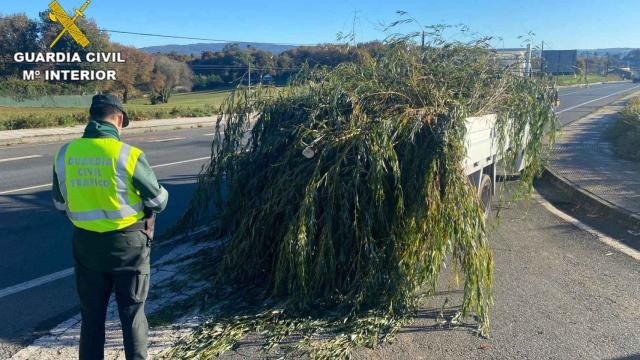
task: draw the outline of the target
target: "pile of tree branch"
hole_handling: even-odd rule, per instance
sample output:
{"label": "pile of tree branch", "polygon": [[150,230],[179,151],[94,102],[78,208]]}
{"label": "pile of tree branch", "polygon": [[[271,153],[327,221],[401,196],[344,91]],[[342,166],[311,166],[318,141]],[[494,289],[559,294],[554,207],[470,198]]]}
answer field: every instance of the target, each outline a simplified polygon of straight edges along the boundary
{"label": "pile of tree branch", "polygon": [[[291,353],[307,353],[319,358],[347,357],[352,347],[362,344],[372,346],[395,332],[403,319],[415,307],[418,294],[431,293],[446,260],[463,279],[464,297],[459,316],[475,315],[482,333],[488,330],[492,280],[492,257],[479,201],[462,167],[467,116],[497,113],[501,144],[508,138],[512,150],[503,153],[506,163],[515,162],[514,154],[525,151],[530,163],[521,180],[526,189],[542,163],[545,134],[555,129],[552,89],[544,79],[527,78],[506,69],[482,41],[469,44],[447,43],[421,48],[405,37],[389,39],[377,52],[356,63],[344,63],[331,70],[316,69],[303,72],[292,86],[281,92],[270,89],[237,90],[222,109],[213,145],[211,163],[201,177],[200,188],[186,217],[195,219],[215,208],[221,235],[230,237],[212,274],[213,288],[221,291],[215,301],[243,304],[242,311],[214,310],[212,320],[172,351],[172,356],[221,353],[247,333],[255,330],[267,335],[268,348],[293,332],[303,337]],[[262,289],[259,299],[246,300],[246,289]]]}

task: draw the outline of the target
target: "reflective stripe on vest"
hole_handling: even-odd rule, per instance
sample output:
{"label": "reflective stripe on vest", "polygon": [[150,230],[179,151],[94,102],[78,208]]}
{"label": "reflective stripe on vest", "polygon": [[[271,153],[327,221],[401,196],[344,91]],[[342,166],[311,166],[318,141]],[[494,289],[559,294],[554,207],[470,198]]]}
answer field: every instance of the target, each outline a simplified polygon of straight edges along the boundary
{"label": "reflective stripe on vest", "polygon": [[64,200],[68,203],[67,191],[66,184],[66,168],[65,164],[66,152],[69,144],[65,144],[60,150],[57,157],[56,162],[56,172],[58,179],[60,192]]}
{"label": "reflective stripe on vest", "polygon": [[142,203],[140,203],[133,207],[127,205],[127,208],[120,210],[114,210],[110,211],[102,210],[97,210],[81,212],[75,212],[67,211],[67,214],[71,220],[80,221],[89,221],[106,219],[111,220],[117,220],[131,216],[135,215],[139,212],[144,210]]}
{"label": "reflective stripe on vest", "polygon": [[[66,210],[68,217],[77,227],[96,232],[105,232],[121,229],[134,223],[143,217],[144,206],[140,197],[132,186],[132,175],[139,156],[141,152],[137,149],[113,139],[79,139],[62,147],[58,154],[55,165],[59,183],[60,191],[67,205]],[[78,169],[69,176],[68,171],[72,166]],[[86,171],[92,177],[87,180]]]}

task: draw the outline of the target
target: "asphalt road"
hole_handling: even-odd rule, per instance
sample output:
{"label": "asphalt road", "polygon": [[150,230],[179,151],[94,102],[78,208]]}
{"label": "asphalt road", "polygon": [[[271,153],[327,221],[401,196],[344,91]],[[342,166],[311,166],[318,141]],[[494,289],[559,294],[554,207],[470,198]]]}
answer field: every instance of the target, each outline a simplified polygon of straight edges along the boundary
{"label": "asphalt road", "polygon": [[[77,312],[78,308],[72,276],[63,272],[72,266],[70,241],[71,227],[64,215],[54,210],[50,198],[51,167],[53,155],[62,144],[44,144],[0,148],[0,289],[0,358],[8,357],[43,332]],[[519,288],[538,289],[552,296],[557,287],[543,278],[535,280],[535,272],[524,278],[514,278],[501,274],[522,273],[522,263],[529,261],[532,253],[541,271],[552,271],[555,260],[559,271],[573,271],[571,265],[561,266],[557,259],[541,256],[539,248],[516,246],[534,239],[545,246],[547,238],[557,242],[560,233],[583,246],[586,253],[575,255],[590,264],[583,256],[602,252],[602,245],[591,240],[589,235],[554,218],[534,203],[529,206],[541,215],[531,217],[523,216],[521,210],[505,210],[505,217],[517,219],[501,223],[501,229],[509,246],[508,255],[515,257],[507,262],[496,263],[496,300],[499,305],[505,299],[501,294],[509,294],[510,303],[504,304],[513,314],[511,326],[527,319],[512,308],[530,304],[523,297],[536,297]],[[184,210],[194,188],[195,177],[210,154],[211,129],[195,129],[136,135],[123,139],[144,151],[162,183],[171,192],[169,207],[159,218],[159,232],[167,228],[175,222]],[[562,124],[568,123],[639,88],[638,84],[623,83],[598,85],[581,89],[565,89],[560,92],[561,105],[558,111]],[[564,277],[562,284],[575,298],[559,297],[553,306],[531,315],[558,320],[547,323],[549,334],[571,341],[571,327],[564,323],[561,312],[571,308],[571,301],[581,300],[580,291],[583,281],[574,277]],[[617,254],[606,259],[619,259],[623,263],[615,271],[607,270],[608,263],[593,262],[592,274],[611,273],[611,284],[621,285],[620,291],[630,296],[638,297],[637,287],[622,285],[634,276],[637,285],[638,265]],[[8,288],[28,284],[27,290],[6,292]],[[154,257],[164,253],[165,249],[153,248]],[[569,254],[574,244],[562,242]],[[597,296],[605,296],[608,288],[604,288]],[[32,280],[46,279],[36,286]],[[552,247],[548,250],[554,255],[556,250]],[[591,311],[598,311],[597,302]],[[430,346],[438,346],[429,339]],[[626,332],[637,337],[637,332]],[[595,294],[600,290],[590,288]],[[556,334],[561,329],[567,333]]]}
{"label": "asphalt road", "polygon": [[599,84],[584,88],[571,88],[563,89],[559,92],[560,106],[557,111],[563,126],[578,119],[634,91],[640,90],[640,84],[626,82],[623,83]]}

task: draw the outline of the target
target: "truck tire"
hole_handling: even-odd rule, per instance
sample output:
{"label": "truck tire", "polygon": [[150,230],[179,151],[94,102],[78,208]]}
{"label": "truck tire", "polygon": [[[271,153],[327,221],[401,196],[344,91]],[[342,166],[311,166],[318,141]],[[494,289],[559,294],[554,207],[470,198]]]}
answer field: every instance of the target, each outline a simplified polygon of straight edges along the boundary
{"label": "truck tire", "polygon": [[489,175],[483,173],[478,190],[479,197],[481,205],[483,210],[485,221],[489,219],[491,211],[491,203],[493,192],[493,188],[492,179]]}

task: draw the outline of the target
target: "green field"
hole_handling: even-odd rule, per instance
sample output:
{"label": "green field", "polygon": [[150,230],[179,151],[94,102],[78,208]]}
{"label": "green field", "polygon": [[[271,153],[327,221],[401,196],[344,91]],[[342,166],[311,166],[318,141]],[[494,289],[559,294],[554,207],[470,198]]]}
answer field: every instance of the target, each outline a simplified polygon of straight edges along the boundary
{"label": "green field", "polygon": [[[555,76],[554,79],[556,79],[558,86],[564,86],[581,84],[585,84],[585,80],[583,76],[567,75],[562,75],[560,76]],[[609,81],[617,81],[622,80],[617,76],[611,75],[607,76],[595,75],[588,75],[586,82],[590,84],[593,83]]]}
{"label": "green field", "polygon": [[[138,99],[130,101],[125,106],[129,115],[132,120],[159,119],[182,117],[192,117],[209,116],[213,114],[228,95],[230,91],[205,91],[172,95],[168,104],[148,105],[148,99]],[[88,115],[88,107],[66,107],[62,106],[52,107],[37,107],[37,101],[30,101],[23,104],[18,103],[13,106],[0,106],[0,130],[65,126],[80,124],[86,122]],[[56,97],[56,103],[65,103],[63,97]],[[43,99],[44,104],[51,100]]]}
{"label": "green field", "polygon": [[196,92],[176,94],[171,97],[168,104],[150,105],[148,99],[137,99],[130,101],[127,105],[127,107],[137,111],[152,108],[162,107],[169,108],[177,106],[189,106],[193,107],[206,105],[215,106],[219,106],[223,100],[227,97],[230,91],[204,91],[200,92]]}

